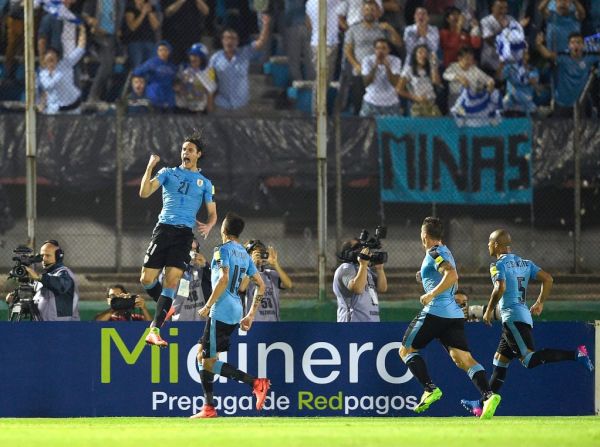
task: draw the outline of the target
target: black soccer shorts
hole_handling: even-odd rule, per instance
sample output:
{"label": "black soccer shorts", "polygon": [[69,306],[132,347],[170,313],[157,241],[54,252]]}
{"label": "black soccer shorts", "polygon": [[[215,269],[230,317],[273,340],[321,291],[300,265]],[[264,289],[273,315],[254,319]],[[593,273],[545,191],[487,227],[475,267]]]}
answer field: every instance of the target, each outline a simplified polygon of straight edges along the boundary
{"label": "black soccer shorts", "polygon": [[534,342],[532,331],[532,327],[528,323],[522,322],[505,322],[503,325],[503,331],[496,352],[500,353],[501,355],[510,359],[520,358],[526,356],[529,351],[535,351]]}
{"label": "black soccer shorts", "polygon": [[219,352],[224,352],[229,351],[231,335],[238,326],[238,324],[228,324],[210,317],[206,322],[203,335],[199,341],[202,345],[203,358],[211,358],[216,357]]}
{"label": "black soccer shorts", "polygon": [[470,352],[464,330],[464,318],[445,318],[437,316],[421,311],[411,322],[404,335],[402,343],[405,348],[411,348],[419,350],[424,348],[434,339],[438,339],[445,348],[447,350],[454,348],[464,351]]}
{"label": "black soccer shorts", "polygon": [[190,261],[190,252],[193,240],[193,233],[191,228],[184,226],[177,226],[159,223],[153,230],[152,238],[147,250],[143,265],[147,268],[160,269],[164,267],[175,267],[185,271],[187,265]]}

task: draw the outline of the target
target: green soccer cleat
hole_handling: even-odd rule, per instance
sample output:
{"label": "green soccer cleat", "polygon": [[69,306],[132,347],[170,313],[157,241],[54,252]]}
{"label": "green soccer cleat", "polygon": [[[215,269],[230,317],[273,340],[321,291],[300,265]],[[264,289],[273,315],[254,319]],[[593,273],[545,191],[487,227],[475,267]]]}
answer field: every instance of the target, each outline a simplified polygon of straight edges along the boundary
{"label": "green soccer cleat", "polygon": [[414,412],[421,413],[427,410],[431,404],[437,401],[442,397],[442,393],[441,389],[436,387],[433,391],[424,391],[424,392],[418,405],[414,408]]}
{"label": "green soccer cleat", "polygon": [[490,419],[493,417],[496,410],[501,401],[501,396],[497,394],[492,394],[488,399],[483,402],[483,406],[481,415],[479,419]]}

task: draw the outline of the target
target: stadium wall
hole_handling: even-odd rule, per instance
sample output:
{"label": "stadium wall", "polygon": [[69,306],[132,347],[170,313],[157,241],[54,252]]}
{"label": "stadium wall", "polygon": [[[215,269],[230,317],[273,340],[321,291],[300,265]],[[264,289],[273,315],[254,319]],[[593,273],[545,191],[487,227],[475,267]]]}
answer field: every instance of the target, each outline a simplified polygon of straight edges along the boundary
{"label": "stadium wall", "polygon": [[[202,332],[203,324],[185,323],[171,324],[163,331],[170,344],[165,350],[145,345],[145,324],[56,323],[0,324],[0,359],[0,417],[152,416],[189,416],[202,405],[201,388],[195,359],[197,340]],[[412,409],[423,391],[396,354],[407,323],[386,323],[358,324],[312,323],[256,323],[249,333],[239,332],[227,357],[241,368],[271,379],[272,387],[263,412],[256,412],[247,386],[219,378],[215,386],[220,414],[224,416],[415,416]],[[530,371],[515,362],[511,367],[502,394],[503,400],[497,414],[526,416],[541,415],[590,415],[597,412],[598,388],[594,399],[594,376],[578,364],[569,362],[545,365]],[[444,392],[442,400],[428,411],[427,416],[465,416],[459,402],[461,398],[477,398],[476,392],[465,373],[456,368],[440,345],[434,343],[423,352],[433,379]],[[533,331],[540,347],[571,348],[583,342],[598,359],[598,323],[538,323]],[[490,372],[492,357],[502,328],[497,324],[490,329],[483,325],[469,325],[466,330],[473,354]]]}

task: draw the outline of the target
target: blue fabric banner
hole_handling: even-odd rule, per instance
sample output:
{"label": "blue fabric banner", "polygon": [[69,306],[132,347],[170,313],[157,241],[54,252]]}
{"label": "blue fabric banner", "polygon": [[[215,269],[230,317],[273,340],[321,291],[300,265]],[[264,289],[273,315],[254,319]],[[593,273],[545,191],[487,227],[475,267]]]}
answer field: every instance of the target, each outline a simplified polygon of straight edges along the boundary
{"label": "blue fabric banner", "polygon": [[[170,344],[166,350],[144,344],[145,323],[48,322],[37,323],[0,324],[0,417],[153,416],[190,416],[202,407],[202,390],[196,365],[197,341],[203,330],[203,323],[169,323],[162,333]],[[255,323],[249,333],[233,332],[229,361],[252,374],[270,377],[272,387],[262,412],[256,412],[249,386],[218,379],[214,387],[219,414],[243,416],[415,416],[413,410],[423,390],[396,354],[407,323]],[[589,415],[594,413],[594,376],[576,362],[554,363],[527,370],[516,360],[509,369],[498,415]],[[441,346],[435,341],[423,351],[432,379],[444,392],[443,398],[428,410],[427,416],[455,416],[466,415],[460,404],[460,398],[477,398],[477,392],[466,373],[458,369]],[[582,323],[540,323],[533,329],[538,346],[568,349],[585,343],[590,353],[594,353],[594,325]],[[499,323],[490,328],[480,323],[466,324],[472,354],[491,375],[493,355],[501,332]]]}
{"label": "blue fabric banner", "polygon": [[531,135],[531,122],[527,119],[504,119],[498,125],[474,128],[458,127],[451,118],[421,118],[379,117],[377,123],[380,152],[381,186],[381,197],[384,202],[408,202],[454,204],[482,204],[491,205],[526,204],[532,202]]}

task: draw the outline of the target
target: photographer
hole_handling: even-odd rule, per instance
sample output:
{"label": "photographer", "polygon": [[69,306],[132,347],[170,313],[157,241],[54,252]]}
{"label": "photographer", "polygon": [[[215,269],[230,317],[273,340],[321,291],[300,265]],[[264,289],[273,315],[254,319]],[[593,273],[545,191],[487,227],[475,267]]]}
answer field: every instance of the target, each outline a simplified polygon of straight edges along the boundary
{"label": "photographer", "polygon": [[387,281],[383,264],[380,259],[375,260],[379,263],[372,263],[373,251],[358,239],[352,239],[344,242],[341,249],[340,258],[343,262],[336,270],[333,282],[333,290],[337,298],[338,305],[337,316],[337,322],[380,322],[379,311],[378,293],[385,293],[387,289]]}
{"label": "photographer", "polygon": [[[72,271],[63,264],[64,253],[56,240],[47,240],[42,246],[40,250],[44,272],[40,274],[29,266],[24,266],[30,279],[34,284],[35,293],[33,300],[37,306],[42,321],[80,321],[78,308],[79,294],[78,286]],[[6,298],[7,303],[12,307],[15,296],[12,292]]]}
{"label": "photographer", "polygon": [[[280,291],[283,289],[291,289],[293,285],[292,281],[288,275],[280,265],[277,252],[272,246],[267,247],[259,240],[249,240],[244,246],[251,257],[265,285],[265,290],[263,299],[259,308],[255,315],[254,321],[280,321]],[[239,289],[240,294],[245,293],[245,309],[251,309],[255,290],[257,286],[247,276],[242,282]]]}
{"label": "photographer", "polygon": [[110,308],[93,318],[97,321],[151,321],[152,317],[146,307],[145,300],[141,297],[137,295],[133,295],[128,293],[124,286],[118,284],[110,286],[107,290],[107,303]]}

